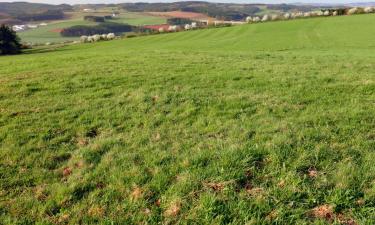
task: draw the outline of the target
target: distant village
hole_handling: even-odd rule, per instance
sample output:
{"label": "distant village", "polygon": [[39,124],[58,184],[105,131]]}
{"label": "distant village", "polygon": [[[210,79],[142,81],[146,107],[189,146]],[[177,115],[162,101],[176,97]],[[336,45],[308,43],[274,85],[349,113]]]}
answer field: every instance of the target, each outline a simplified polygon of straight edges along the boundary
{"label": "distant village", "polygon": [[17,32],[28,30],[31,29],[35,29],[42,26],[46,26],[49,24],[45,23],[42,23],[38,24],[34,24],[18,25],[14,25],[13,24],[12,29]]}

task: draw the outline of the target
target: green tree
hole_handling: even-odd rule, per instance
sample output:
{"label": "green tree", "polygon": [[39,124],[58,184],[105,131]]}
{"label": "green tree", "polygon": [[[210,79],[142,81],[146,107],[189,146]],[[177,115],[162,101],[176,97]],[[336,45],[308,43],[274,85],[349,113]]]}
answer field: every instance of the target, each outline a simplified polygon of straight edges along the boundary
{"label": "green tree", "polygon": [[20,53],[21,46],[19,37],[17,36],[15,31],[14,31],[9,27],[5,25],[1,25],[0,28],[0,55],[11,54],[15,54]]}

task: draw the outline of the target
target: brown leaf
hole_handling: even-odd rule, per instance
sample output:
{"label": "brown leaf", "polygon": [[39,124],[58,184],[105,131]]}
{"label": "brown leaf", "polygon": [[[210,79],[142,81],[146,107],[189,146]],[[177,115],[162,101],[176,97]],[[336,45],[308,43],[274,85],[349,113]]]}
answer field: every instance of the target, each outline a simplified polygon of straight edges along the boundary
{"label": "brown leaf", "polygon": [[63,172],[63,176],[66,177],[70,176],[72,173],[72,169],[68,167],[67,167],[65,168],[64,168]]}
{"label": "brown leaf", "polygon": [[207,188],[211,189],[216,192],[222,191],[227,185],[234,183],[234,181],[227,181],[223,182],[207,182],[202,184]]}
{"label": "brown leaf", "polygon": [[142,188],[136,187],[135,187],[132,192],[131,194],[131,198],[132,200],[136,200],[140,199],[143,193],[141,189]]}
{"label": "brown leaf", "polygon": [[154,140],[157,141],[158,141],[162,138],[161,137],[160,133],[156,133],[154,136]]}
{"label": "brown leaf", "polygon": [[159,96],[155,95],[156,96],[152,96],[152,101],[155,103],[159,98]]}
{"label": "brown leaf", "polygon": [[179,202],[175,202],[171,204],[169,208],[165,211],[164,215],[167,217],[174,217],[178,215],[181,209],[181,203]]}
{"label": "brown leaf", "polygon": [[36,198],[40,201],[45,201],[47,198],[47,194],[45,188],[42,186],[38,186],[35,188],[35,192],[34,193]]}
{"label": "brown leaf", "polygon": [[311,215],[316,218],[323,219],[327,219],[325,220],[331,221],[335,218],[334,217],[333,207],[330,205],[325,204],[325,205],[318,206],[311,210]]}
{"label": "brown leaf", "polygon": [[82,168],[84,166],[84,162],[81,160],[79,161],[78,162],[74,164],[76,168]]}
{"label": "brown leaf", "polygon": [[341,214],[340,213],[337,217],[337,221],[338,220],[340,224],[347,225],[357,225],[357,223],[354,219],[346,217],[345,215]]}
{"label": "brown leaf", "polygon": [[358,206],[362,206],[365,205],[365,200],[361,199],[358,199],[356,202],[356,203]]}
{"label": "brown leaf", "polygon": [[309,168],[308,172],[308,176],[311,178],[316,178],[318,175],[318,171],[314,168]]}
{"label": "brown leaf", "polygon": [[277,212],[278,211],[274,210],[272,211],[266,216],[266,220],[270,222],[277,218]]}
{"label": "brown leaf", "polygon": [[88,144],[88,140],[85,138],[78,138],[77,143],[78,146],[83,147],[87,145]]}
{"label": "brown leaf", "polygon": [[144,214],[146,215],[150,215],[151,214],[151,210],[147,208],[145,209],[144,210]]}
{"label": "brown leaf", "polygon": [[105,209],[101,207],[97,206],[93,206],[88,210],[88,214],[93,217],[103,217],[105,213]]}
{"label": "brown leaf", "polygon": [[69,214],[65,214],[61,215],[58,219],[58,223],[64,223],[68,222],[70,218]]}
{"label": "brown leaf", "polygon": [[250,188],[246,190],[247,193],[251,195],[256,196],[263,194],[264,190],[263,188]]}
{"label": "brown leaf", "polygon": [[282,180],[276,185],[280,188],[283,188],[285,186],[285,182],[286,181]]}

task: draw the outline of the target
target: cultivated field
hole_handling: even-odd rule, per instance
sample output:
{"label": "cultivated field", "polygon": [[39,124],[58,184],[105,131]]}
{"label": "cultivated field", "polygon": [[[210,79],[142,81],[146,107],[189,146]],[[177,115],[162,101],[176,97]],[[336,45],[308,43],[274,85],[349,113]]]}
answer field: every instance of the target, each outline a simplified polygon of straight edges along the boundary
{"label": "cultivated field", "polygon": [[65,28],[77,25],[94,25],[97,23],[86,21],[85,21],[81,18],[79,19],[72,19],[61,21],[57,21],[49,23],[47,26],[41,26],[35,29],[25,30],[27,31],[18,32],[19,37],[20,37],[23,42],[36,43],[58,42],[69,41],[79,40],[79,38],[77,37],[64,37],[60,35],[61,30]]}
{"label": "cultivated field", "polygon": [[137,13],[127,12],[119,15],[119,17],[113,19],[112,21],[115,22],[119,22],[126,23],[132,25],[147,25],[162,24],[166,23],[166,19],[162,17],[150,15],[145,13]]}
{"label": "cultivated field", "polygon": [[170,223],[195,224],[298,224],[335,222],[339,224],[371,224],[375,219],[375,38],[375,15],[306,19],[165,34],[91,44],[74,45],[51,51],[34,50],[25,55],[0,57],[0,220],[4,224],[27,223],[87,224],[91,223],[116,224],[166,224]]}
{"label": "cultivated field", "polygon": [[[86,21],[82,18],[86,15],[110,15],[109,12],[104,12],[100,11],[96,13],[73,13],[69,19],[65,20],[52,22],[45,26],[41,26],[35,29],[32,29],[18,33],[21,38],[23,42],[38,43],[48,43],[46,42],[56,43],[66,41],[72,41],[79,40],[79,37],[64,37],[59,34],[62,29],[77,25],[94,25],[98,23]],[[109,22],[124,23],[132,25],[143,25],[162,24],[166,22],[165,18],[143,14],[144,13],[121,12],[119,16],[109,21]]]}
{"label": "cultivated field", "polygon": [[146,14],[163,17],[172,18],[179,18],[196,19],[214,19],[202,13],[187,12],[177,11],[170,11],[168,12],[147,12]]}

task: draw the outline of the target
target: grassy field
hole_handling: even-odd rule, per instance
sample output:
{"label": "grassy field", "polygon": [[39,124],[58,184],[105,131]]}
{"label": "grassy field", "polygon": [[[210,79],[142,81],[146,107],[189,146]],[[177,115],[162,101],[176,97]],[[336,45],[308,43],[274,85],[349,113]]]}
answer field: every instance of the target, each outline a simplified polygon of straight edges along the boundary
{"label": "grassy field", "polygon": [[312,223],[371,224],[375,219],[375,38],[375,14],[358,16],[309,19],[166,34],[91,44],[74,45],[49,51],[33,51],[27,55],[0,57],[0,221],[5,224],[25,224],[35,222],[42,224],[87,224],[91,223],[114,224],[271,224],[301,224]]}
{"label": "grassy field", "polygon": [[45,43],[49,42],[56,43],[66,41],[70,41],[79,40],[79,38],[77,37],[65,37],[61,36],[58,30],[61,29],[77,25],[95,25],[96,23],[85,21],[81,18],[79,19],[74,19],[70,20],[58,21],[50,23],[46,26],[41,26],[35,29],[32,29],[20,32],[18,34],[23,42],[38,43]]}
{"label": "grassy field", "polygon": [[[91,22],[83,20],[84,13],[76,13],[72,15],[73,18],[62,21],[58,21],[50,23],[46,26],[42,26],[35,29],[32,29],[18,33],[21,38],[23,42],[38,43],[45,43],[49,42],[53,43],[57,43],[65,41],[74,41],[80,39],[77,37],[65,37],[61,36],[59,32],[55,32],[57,30],[77,25],[95,25],[96,23]],[[122,12],[118,18],[111,20],[111,22],[122,23],[126,23],[132,25],[143,25],[158,24],[162,24],[166,22],[166,18],[157,17],[136,13],[126,12]],[[97,13],[88,13],[88,15],[108,15],[109,12],[106,13],[101,12]]]}
{"label": "grassy field", "polygon": [[122,13],[116,18],[112,20],[113,22],[122,23],[126,23],[132,25],[148,25],[161,24],[165,24],[166,22],[166,18],[148,15],[140,13],[139,13],[125,12],[127,13]]}

